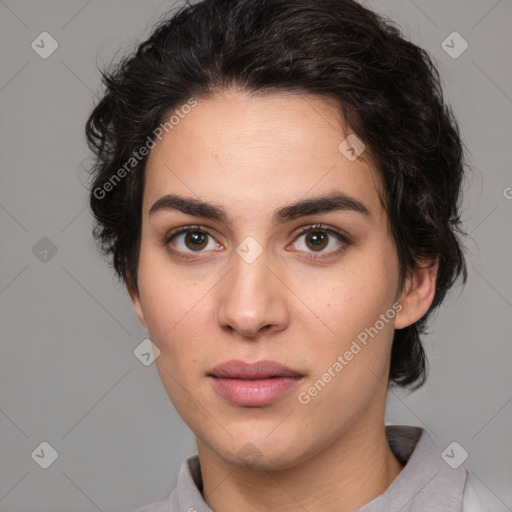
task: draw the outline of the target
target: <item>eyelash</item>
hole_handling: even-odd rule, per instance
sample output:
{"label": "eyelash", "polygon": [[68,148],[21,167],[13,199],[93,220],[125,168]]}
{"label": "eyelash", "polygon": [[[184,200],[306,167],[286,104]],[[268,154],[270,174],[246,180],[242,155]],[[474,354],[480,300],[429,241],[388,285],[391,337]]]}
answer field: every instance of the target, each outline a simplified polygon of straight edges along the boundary
{"label": "eyelash", "polygon": [[[334,235],[343,245],[338,249],[331,252],[324,256],[322,253],[311,253],[314,255],[306,257],[311,260],[324,259],[335,256],[342,253],[352,242],[347,236],[340,231],[321,224],[316,224],[314,225],[306,226],[297,233],[294,239],[294,241],[303,235],[316,230],[322,231]],[[167,247],[169,245],[173,238],[180,234],[192,232],[196,233],[197,232],[204,233],[214,239],[214,236],[207,228],[196,225],[186,226],[177,228],[165,235],[162,241],[163,245]],[[193,260],[197,258],[184,255],[184,253],[168,248],[168,251],[172,254],[186,260]]]}

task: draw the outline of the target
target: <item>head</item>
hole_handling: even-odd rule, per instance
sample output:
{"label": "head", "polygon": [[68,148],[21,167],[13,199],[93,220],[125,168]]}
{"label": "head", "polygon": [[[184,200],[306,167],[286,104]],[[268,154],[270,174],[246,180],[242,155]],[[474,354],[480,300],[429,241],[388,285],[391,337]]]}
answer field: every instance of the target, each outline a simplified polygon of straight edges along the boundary
{"label": "head", "polygon": [[[132,298],[135,312],[161,353],[155,362],[164,386],[178,412],[200,440],[229,460],[250,441],[259,448],[266,463],[283,467],[322,448],[356,422],[381,417],[388,385],[418,388],[426,380],[427,364],[421,339],[430,316],[459,276],[466,282],[466,267],[460,241],[459,197],[463,175],[463,147],[451,109],[444,102],[438,73],[427,53],[402,37],[396,26],[352,0],[298,1],[211,0],[189,5],[163,20],[146,41],[103,76],[106,89],[86,124],[87,139],[96,156],[89,200],[96,222],[93,234]],[[304,376],[296,387],[276,401],[260,408],[235,405],[215,392],[209,375],[215,366],[230,359],[279,361]],[[279,429],[274,427],[292,409],[290,417]]]}

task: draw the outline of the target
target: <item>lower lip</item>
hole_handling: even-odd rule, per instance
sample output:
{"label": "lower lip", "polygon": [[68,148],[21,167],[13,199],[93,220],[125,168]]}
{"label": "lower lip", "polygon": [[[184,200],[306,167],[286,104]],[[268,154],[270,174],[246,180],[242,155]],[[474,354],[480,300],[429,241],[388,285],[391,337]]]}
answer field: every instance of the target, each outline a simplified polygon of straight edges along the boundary
{"label": "lower lip", "polygon": [[218,393],[231,402],[241,406],[264,406],[272,403],[303,379],[301,377],[279,377],[256,380],[248,380],[228,378],[210,377],[214,387]]}

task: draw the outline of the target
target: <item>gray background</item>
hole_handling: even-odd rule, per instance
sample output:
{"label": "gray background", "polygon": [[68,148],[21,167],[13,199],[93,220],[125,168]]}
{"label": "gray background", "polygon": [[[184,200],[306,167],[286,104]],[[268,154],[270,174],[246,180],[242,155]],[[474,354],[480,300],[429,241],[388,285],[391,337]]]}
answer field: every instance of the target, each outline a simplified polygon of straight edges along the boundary
{"label": "gray background", "polygon": [[[1,108],[0,136],[1,156],[0,220],[1,232],[0,316],[1,334],[0,381],[0,511],[5,512],[126,511],[167,496],[174,487],[182,459],[196,452],[194,438],[173,408],[161,384],[155,366],[144,366],[132,353],[147,334],[137,320],[127,293],[118,285],[94,246],[85,188],[90,157],[84,139],[84,124],[100,86],[98,67],[106,64],[118,49],[128,49],[150,32],[151,26],[173,3],[153,0],[74,0],[70,1],[0,0]],[[387,421],[427,427],[441,450],[455,440],[470,454],[464,465],[494,493],[502,510],[512,510],[512,339],[510,328],[512,301],[511,240],[512,200],[511,146],[512,109],[511,36],[512,4],[509,0],[435,1],[365,1],[368,6],[397,20],[407,38],[428,50],[435,59],[443,79],[446,97],[453,107],[470,153],[463,216],[473,239],[467,242],[469,277],[466,289],[455,288],[436,317],[425,343],[432,370],[426,386],[414,393],[393,391],[389,395]],[[60,46],[48,59],[42,59],[30,46],[42,31],[48,31]],[[30,455],[45,440],[59,453],[56,462],[43,470]],[[455,30],[470,44],[459,58],[450,57],[440,44]],[[58,250],[42,261],[34,248],[49,246],[46,236]]]}

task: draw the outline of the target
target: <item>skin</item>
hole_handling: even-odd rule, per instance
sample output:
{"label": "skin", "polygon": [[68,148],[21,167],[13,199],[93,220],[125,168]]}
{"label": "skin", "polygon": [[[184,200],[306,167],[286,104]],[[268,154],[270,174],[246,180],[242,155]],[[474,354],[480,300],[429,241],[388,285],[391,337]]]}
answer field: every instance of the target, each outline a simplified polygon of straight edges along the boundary
{"label": "skin", "polygon": [[[403,290],[398,290],[399,267],[396,249],[379,195],[383,188],[367,150],[351,162],[337,148],[349,133],[328,99],[284,92],[261,96],[230,89],[204,99],[152,148],[147,164],[142,216],[142,234],[138,277],[139,295],[128,287],[138,318],[161,353],[155,363],[164,386],[177,411],[196,436],[206,502],[214,511],[233,512],[280,510],[352,512],[383,493],[403,469],[386,442],[384,418],[393,328],[403,328],[422,317],[434,298],[437,262],[409,275]],[[233,359],[252,362],[268,358],[306,374],[300,383],[269,406],[243,407],[229,402],[215,391],[207,374],[217,364]],[[272,213],[288,203],[337,190],[364,202],[372,215],[368,218],[354,211],[337,211],[303,216],[272,227]],[[306,406],[296,399],[326,372],[365,328],[371,327],[397,300],[402,308]],[[151,205],[168,192],[220,205],[232,219],[232,225],[171,210],[149,215]],[[326,231],[329,244],[318,250],[311,242],[311,235],[296,236],[300,228],[320,223],[345,232],[353,241],[346,246]],[[176,227],[193,225],[209,228],[213,235],[199,250],[180,233],[165,247],[161,240]],[[254,262],[248,263],[235,252],[238,245],[251,235],[264,250]],[[241,459],[241,449],[252,450],[253,462]],[[193,259],[185,260],[168,252],[170,248]],[[324,255],[325,259],[310,259],[316,254]]]}

